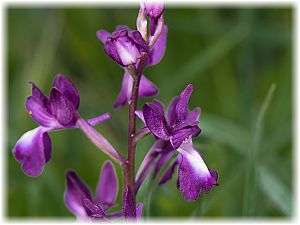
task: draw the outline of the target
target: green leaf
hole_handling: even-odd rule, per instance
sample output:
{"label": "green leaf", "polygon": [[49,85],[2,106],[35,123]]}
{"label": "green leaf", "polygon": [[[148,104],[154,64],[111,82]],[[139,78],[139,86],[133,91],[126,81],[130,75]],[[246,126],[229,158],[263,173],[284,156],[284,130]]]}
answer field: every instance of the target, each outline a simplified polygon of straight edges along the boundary
{"label": "green leaf", "polygon": [[246,176],[244,194],[244,199],[243,214],[248,216],[252,216],[256,214],[257,194],[258,185],[257,184],[258,180],[257,175],[258,177],[257,164],[257,155],[261,146],[261,141],[263,134],[263,130],[264,120],[266,112],[270,105],[276,86],[275,84],[272,84],[260,108],[255,125],[253,133],[253,141],[250,146],[250,154],[248,168]]}
{"label": "green leaf", "polygon": [[290,123],[290,121],[288,121],[282,126],[278,127],[278,129],[275,129],[268,137],[264,138],[261,149],[259,153],[261,155],[271,154],[275,154],[286,145],[291,142],[291,135],[292,129]]}
{"label": "green leaf", "polygon": [[276,86],[275,84],[272,84],[262,105],[258,114],[258,115],[255,126],[254,135],[254,154],[256,154],[260,146],[260,142],[263,135],[263,121],[267,110],[270,105]]}

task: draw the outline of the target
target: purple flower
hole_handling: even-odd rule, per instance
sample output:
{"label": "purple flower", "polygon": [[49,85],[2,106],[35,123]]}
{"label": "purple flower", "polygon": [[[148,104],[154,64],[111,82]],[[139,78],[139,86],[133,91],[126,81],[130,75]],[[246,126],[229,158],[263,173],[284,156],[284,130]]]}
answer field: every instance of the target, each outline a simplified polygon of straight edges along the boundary
{"label": "purple flower", "polygon": [[200,108],[196,108],[190,112],[188,110],[188,101],[192,91],[192,85],[188,85],[181,93],[180,96],[174,98],[168,107],[167,116],[164,115],[164,107],[160,102],[156,101],[150,103],[146,103],[143,107],[143,116],[146,124],[150,131],[161,141],[167,143],[162,147],[164,148],[157,150],[161,152],[160,157],[156,165],[156,172],[168,161],[175,149],[179,152],[178,158],[171,166],[161,181],[163,183],[170,179],[176,166],[179,165],[178,172],[178,186],[185,199],[190,201],[197,199],[202,191],[208,193],[213,185],[217,185],[217,171],[209,170],[205,164],[202,157],[197,150],[193,147],[192,138],[198,136],[201,131],[198,126],[198,122],[200,114]]}
{"label": "purple flower", "polygon": [[131,65],[135,65],[141,57],[143,52],[148,52],[148,47],[145,41],[138,30],[131,30],[126,26],[117,26],[115,31],[110,34],[106,31],[102,30],[97,31],[97,36],[100,41],[104,43],[104,50],[107,55],[123,67],[126,67]]}
{"label": "purple flower", "polygon": [[149,16],[150,20],[150,32],[151,36],[153,36],[155,32],[158,22],[158,21],[162,16],[164,9],[164,5],[163,3],[155,2],[153,3],[149,2],[145,2],[144,4],[146,15]]}
{"label": "purple flower", "polygon": [[[30,82],[32,86],[32,95],[27,98],[25,105],[29,114],[40,126],[23,134],[16,144],[13,150],[13,154],[15,158],[22,166],[23,171],[30,176],[39,176],[42,172],[45,165],[51,158],[51,140],[48,132],[51,131],[67,128],[75,128],[78,115],[77,110],[79,106],[80,99],[79,94],[74,84],[67,78],[59,73],[55,79],[50,92],[50,97],[45,96],[41,91],[34,83]],[[92,126],[109,118],[108,113],[88,121]]]}
{"label": "purple flower", "polygon": [[[75,171],[69,170],[66,175],[67,179],[65,195],[64,199],[66,205],[71,212],[80,220],[89,220],[94,219],[109,220],[117,218],[123,217],[124,215],[123,211],[119,211],[111,214],[107,214],[107,211],[115,205],[116,200],[118,193],[118,181],[115,169],[113,165],[110,161],[106,161],[103,166],[101,172],[98,183],[96,191],[96,195],[94,198],[89,188],[80,178]],[[137,209],[136,209],[140,217],[141,208],[141,204],[138,204]],[[127,201],[127,205],[132,203]]]}

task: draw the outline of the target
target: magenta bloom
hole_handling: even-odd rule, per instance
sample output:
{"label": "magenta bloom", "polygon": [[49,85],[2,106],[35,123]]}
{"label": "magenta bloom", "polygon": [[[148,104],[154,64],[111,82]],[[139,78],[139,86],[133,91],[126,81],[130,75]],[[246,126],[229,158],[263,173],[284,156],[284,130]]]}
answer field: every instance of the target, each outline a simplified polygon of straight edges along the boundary
{"label": "magenta bloom", "polygon": [[[89,188],[80,178],[75,171],[71,171],[71,170],[67,172],[67,179],[65,195],[65,203],[68,208],[78,219],[83,220],[97,219],[104,220],[109,220],[117,218],[123,217],[124,215],[123,211],[119,211],[115,213],[111,214],[107,214],[107,211],[114,206],[118,193],[118,181],[115,169],[113,165],[110,161],[106,161],[103,166],[101,172],[96,190],[96,194],[95,199],[93,196]],[[142,205],[138,204],[136,211],[137,211],[137,219],[139,219],[141,215]],[[131,205],[134,203],[130,202],[126,201],[126,205]],[[134,209],[128,208],[132,211]]]}
{"label": "magenta bloom", "polygon": [[[30,82],[32,86],[32,95],[27,98],[25,105],[28,112],[39,125],[39,127],[25,133],[21,137],[17,142],[13,150],[13,154],[15,158],[22,166],[23,171],[30,176],[39,176],[42,172],[45,164],[50,160],[52,147],[51,140],[48,132],[68,128],[76,128],[77,112],[79,105],[80,99],[79,94],[74,84],[67,78],[59,73],[55,79],[50,92],[50,97],[45,96],[41,91],[34,83]],[[88,121],[92,126],[109,118],[109,114],[103,114],[103,115]]]}
{"label": "magenta bloom", "polygon": [[143,107],[143,116],[146,124],[149,129],[159,140],[160,144],[155,148],[162,153],[156,165],[156,173],[169,159],[175,150],[179,151],[179,156],[173,165],[170,167],[161,181],[163,183],[170,179],[176,166],[179,165],[178,172],[178,186],[183,195],[186,200],[196,200],[202,191],[208,193],[213,185],[217,185],[217,172],[209,169],[207,167],[198,151],[193,147],[192,138],[198,136],[201,130],[198,126],[198,122],[200,114],[200,108],[196,108],[190,112],[188,110],[188,101],[192,91],[192,85],[188,85],[179,96],[173,99],[168,108],[167,116],[164,115],[164,107],[160,102],[156,101],[150,103],[146,103]]}

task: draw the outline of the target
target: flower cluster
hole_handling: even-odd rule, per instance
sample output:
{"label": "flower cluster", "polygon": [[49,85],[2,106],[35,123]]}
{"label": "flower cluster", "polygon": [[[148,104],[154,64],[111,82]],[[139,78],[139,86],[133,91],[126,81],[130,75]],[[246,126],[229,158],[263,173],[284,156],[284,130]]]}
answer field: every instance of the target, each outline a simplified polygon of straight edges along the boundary
{"label": "flower cluster", "polygon": [[[111,117],[107,113],[89,120],[83,119],[78,111],[80,100],[79,92],[73,83],[64,75],[58,74],[55,78],[48,98],[32,81],[32,94],[27,98],[25,105],[29,114],[39,126],[34,129],[23,134],[17,142],[13,150],[14,157],[21,165],[24,172],[30,176],[39,176],[51,157],[52,147],[49,132],[65,129],[74,128],[80,129],[94,145],[110,157],[116,163],[120,165],[124,176],[124,182],[122,194],[122,209],[115,210],[119,186],[115,168],[111,161],[106,161],[103,165],[94,198],[88,186],[83,182],[74,170],[67,170],[66,178],[65,204],[78,220],[97,221],[119,219],[124,218],[128,221],[141,219],[143,203],[137,203],[135,198],[146,177],[152,175],[153,180],[159,180],[159,184],[163,184],[172,178],[174,172],[178,167],[178,176],[177,181],[178,187],[184,198],[188,201],[197,200],[201,192],[208,193],[214,185],[218,185],[218,175],[216,171],[208,168],[198,150],[194,148],[192,140],[202,132],[199,126],[200,108],[196,108],[190,111],[188,102],[193,90],[192,84],[188,85],[178,96],[174,97],[166,110],[163,104],[157,100],[152,101],[144,104],[141,110],[137,109],[137,100],[142,97],[152,97],[158,94],[158,89],[144,74],[145,68],[158,64],[162,59],[165,53],[168,28],[164,23],[164,5],[159,3],[141,3],[136,23],[137,27],[135,31],[126,26],[120,25],[111,33],[101,29],[96,33],[97,37],[103,44],[105,53],[125,70],[120,93],[113,107],[118,108],[128,104],[129,111],[128,146],[127,157],[122,156],[103,135],[92,127]],[[137,142],[144,136],[151,133],[156,138],[155,142],[146,155],[138,170],[135,175],[135,151]],[[143,121],[144,127],[136,131],[136,115]]]}

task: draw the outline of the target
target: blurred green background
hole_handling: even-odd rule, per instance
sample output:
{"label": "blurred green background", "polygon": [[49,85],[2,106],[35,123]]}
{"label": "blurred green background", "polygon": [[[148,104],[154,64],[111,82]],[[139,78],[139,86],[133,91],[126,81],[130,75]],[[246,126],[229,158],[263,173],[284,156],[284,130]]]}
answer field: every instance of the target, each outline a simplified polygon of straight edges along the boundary
{"label": "blurred green background", "polygon": [[[145,75],[161,89],[158,97],[165,105],[189,83],[194,84],[194,91],[190,101],[190,108],[200,106],[203,110],[199,121],[203,133],[193,141],[205,158],[208,167],[216,169],[219,173],[219,187],[214,187],[208,195],[202,195],[196,202],[185,202],[176,186],[176,173],[168,184],[154,189],[150,194],[146,182],[137,198],[144,203],[144,217],[241,217],[245,216],[266,217],[289,217],[293,215],[293,180],[292,121],[293,107],[292,103],[293,21],[293,11],[292,6],[268,8],[247,7],[237,8],[223,8],[194,6],[167,6],[165,13],[165,22],[169,28],[166,54],[159,65],[146,69]],[[21,134],[37,126],[25,110],[24,103],[31,90],[28,81],[33,81],[48,95],[54,77],[58,72],[69,76],[77,86],[81,95],[81,103],[79,111],[85,118],[90,118],[110,111],[112,119],[96,127],[125,155],[127,140],[127,106],[116,112],[111,108],[120,88],[123,70],[104,54],[102,45],[95,36],[96,31],[101,28],[112,31],[117,24],[125,24],[134,29],[138,5],[132,6],[50,8],[6,6],[7,36],[7,58],[8,109],[7,113],[9,121],[7,154],[7,201],[6,216],[11,217],[73,217],[64,205],[63,196],[65,185],[64,171],[69,168],[74,168],[90,187],[95,190],[101,166],[107,158],[102,152],[96,149],[78,129],[67,130],[51,133],[53,145],[52,159],[46,166],[42,175],[34,179],[23,174],[18,163],[14,160],[11,151]],[[138,145],[137,161],[138,165],[155,139],[149,135]],[[116,165],[121,187],[122,181],[120,169]],[[119,192],[117,209],[120,209],[121,193]],[[141,99],[139,107],[146,101],[151,99]]]}

